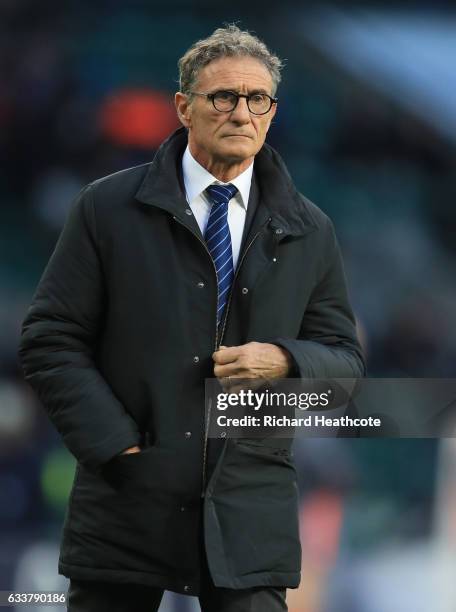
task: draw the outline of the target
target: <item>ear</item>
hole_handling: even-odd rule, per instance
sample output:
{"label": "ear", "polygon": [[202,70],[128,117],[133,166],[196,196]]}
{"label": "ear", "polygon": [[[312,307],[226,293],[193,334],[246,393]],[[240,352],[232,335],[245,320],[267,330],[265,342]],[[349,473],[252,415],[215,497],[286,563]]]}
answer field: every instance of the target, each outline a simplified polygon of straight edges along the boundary
{"label": "ear", "polygon": [[191,105],[188,99],[187,95],[181,92],[177,92],[175,95],[175,105],[178,117],[182,124],[187,128],[191,127]]}
{"label": "ear", "polygon": [[277,107],[277,103],[275,104],[273,104],[267,116],[268,116],[268,121],[267,126],[265,132],[267,134],[273,121],[274,117],[276,113]]}
{"label": "ear", "polygon": [[271,123],[276,113],[277,109],[277,103],[276,103],[274,104],[273,104],[270,110],[270,121]]}

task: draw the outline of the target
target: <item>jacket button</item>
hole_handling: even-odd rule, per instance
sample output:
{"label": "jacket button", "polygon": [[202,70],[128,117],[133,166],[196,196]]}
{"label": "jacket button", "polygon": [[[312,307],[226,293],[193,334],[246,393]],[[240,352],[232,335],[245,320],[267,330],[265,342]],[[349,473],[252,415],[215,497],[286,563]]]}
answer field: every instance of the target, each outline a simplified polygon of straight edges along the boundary
{"label": "jacket button", "polygon": [[203,288],[205,287],[205,283],[203,281],[199,281],[197,284],[198,289],[199,288]]}
{"label": "jacket button", "polygon": [[275,262],[277,262],[277,258],[274,257],[272,261]]}
{"label": "jacket button", "polygon": [[187,439],[191,437],[192,433],[189,431],[185,432],[185,438],[187,438]]}
{"label": "jacket button", "polygon": [[242,287],[242,292],[244,295],[248,293],[249,289],[248,291],[248,288],[244,287],[243,289]]}
{"label": "jacket button", "polygon": [[275,231],[276,234],[279,235],[283,233],[283,229],[279,228],[278,227]]}
{"label": "jacket button", "polygon": [[185,585],[184,587],[184,591],[186,592],[190,591],[190,587],[189,585]]}
{"label": "jacket button", "polygon": [[194,356],[193,358],[193,362],[195,363],[199,363],[200,359],[199,356]]}
{"label": "jacket button", "polygon": [[189,214],[189,216],[193,214],[191,209],[189,208],[188,207],[185,211],[188,216]]}

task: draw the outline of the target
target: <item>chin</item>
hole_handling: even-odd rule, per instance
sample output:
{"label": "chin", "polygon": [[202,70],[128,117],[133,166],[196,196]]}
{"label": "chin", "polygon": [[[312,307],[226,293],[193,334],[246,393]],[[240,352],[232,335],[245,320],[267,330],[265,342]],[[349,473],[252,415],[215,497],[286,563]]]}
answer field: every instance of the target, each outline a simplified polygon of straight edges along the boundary
{"label": "chin", "polygon": [[234,161],[238,161],[240,162],[255,155],[257,151],[250,141],[246,142],[240,142],[241,139],[233,139],[233,143],[225,143],[229,146],[222,147],[221,152],[224,157],[228,157]]}

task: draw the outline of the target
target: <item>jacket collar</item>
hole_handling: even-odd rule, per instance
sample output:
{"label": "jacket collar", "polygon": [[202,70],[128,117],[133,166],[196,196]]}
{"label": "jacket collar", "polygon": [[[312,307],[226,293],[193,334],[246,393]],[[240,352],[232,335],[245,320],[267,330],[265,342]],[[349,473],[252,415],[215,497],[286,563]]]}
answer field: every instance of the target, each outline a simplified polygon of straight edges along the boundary
{"label": "jacket collar", "polygon": [[[282,159],[272,147],[265,143],[255,158],[254,171],[258,181],[261,194],[261,202],[271,218],[271,227],[282,230],[282,238],[286,235],[296,236],[305,234],[318,227],[309,202],[296,189]],[[187,130],[182,127],[175,131],[161,144],[135,197],[142,203],[159,207],[182,219],[186,216],[183,211],[188,208],[183,189],[180,164],[187,142]]]}

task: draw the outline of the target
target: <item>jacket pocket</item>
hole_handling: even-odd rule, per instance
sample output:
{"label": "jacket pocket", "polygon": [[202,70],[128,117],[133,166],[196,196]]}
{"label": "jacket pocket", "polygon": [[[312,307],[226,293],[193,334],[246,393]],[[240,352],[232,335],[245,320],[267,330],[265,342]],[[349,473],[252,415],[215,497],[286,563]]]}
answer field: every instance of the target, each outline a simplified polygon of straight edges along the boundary
{"label": "jacket pocket", "polygon": [[[176,462],[176,453],[171,449],[152,446],[138,453],[117,456],[96,473],[81,468],[80,475],[72,501],[71,550],[66,550],[61,561],[65,563],[89,567],[158,573],[177,572],[183,568],[189,570],[194,565],[193,551],[197,551],[196,541],[197,535],[192,528],[196,513],[192,505],[186,513],[181,512],[181,505],[189,505],[186,488],[190,480],[180,475],[180,469]],[[189,553],[181,550],[184,543],[192,543]],[[187,525],[188,529],[184,532],[181,525]],[[185,496],[178,491],[186,491]]]}
{"label": "jacket pocket", "polygon": [[[134,497],[138,494],[147,493],[159,498],[177,497],[181,499],[188,496],[190,483],[195,479],[191,477],[195,471],[187,456],[177,452],[175,448],[167,448],[159,446],[149,446],[136,453],[117,455],[104,467],[102,474],[108,484],[118,491]],[[195,472],[199,476],[199,469]],[[200,484],[198,479],[197,489]]]}
{"label": "jacket pocket", "polygon": [[121,490],[138,487],[150,489],[155,487],[160,484],[159,481],[160,472],[157,468],[157,463],[160,464],[160,453],[156,447],[152,446],[144,449],[136,453],[122,454],[118,455],[109,461],[103,468],[101,473],[108,483],[116,490]]}
{"label": "jacket pocket", "polygon": [[207,526],[207,534],[212,529],[218,530],[217,538],[221,541],[226,556],[230,561],[232,575],[236,577],[263,572],[293,573],[299,572],[301,555],[298,520],[298,494],[295,467],[289,449],[282,447],[289,439],[275,440],[280,446],[271,446],[272,440],[265,444],[264,440],[238,439],[227,447],[223,464],[214,483],[212,498],[214,513],[214,524]]}

